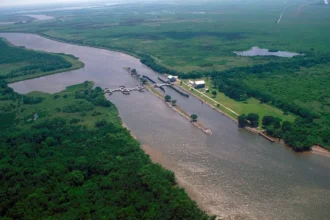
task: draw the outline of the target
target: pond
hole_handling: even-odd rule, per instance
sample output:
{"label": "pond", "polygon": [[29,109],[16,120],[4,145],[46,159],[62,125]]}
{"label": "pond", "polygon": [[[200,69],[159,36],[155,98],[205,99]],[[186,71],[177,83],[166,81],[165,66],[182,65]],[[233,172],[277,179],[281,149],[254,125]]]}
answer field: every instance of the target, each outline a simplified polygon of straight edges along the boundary
{"label": "pond", "polygon": [[241,51],[233,52],[236,54],[240,56],[274,56],[291,58],[295,56],[299,56],[304,55],[295,52],[283,51],[272,50],[259,48],[259,47],[256,46],[246,51]]}

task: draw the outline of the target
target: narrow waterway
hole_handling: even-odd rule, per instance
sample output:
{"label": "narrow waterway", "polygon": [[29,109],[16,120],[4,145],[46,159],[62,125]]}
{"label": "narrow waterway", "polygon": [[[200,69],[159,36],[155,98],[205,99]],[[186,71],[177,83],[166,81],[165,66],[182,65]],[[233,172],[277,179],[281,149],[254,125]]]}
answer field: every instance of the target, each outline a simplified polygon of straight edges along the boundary
{"label": "narrow waterway", "polygon": [[[166,162],[167,166],[175,172],[180,181],[194,196],[203,207],[214,214],[225,217],[232,217],[239,216],[245,219],[329,219],[330,213],[330,158],[309,154],[295,154],[289,149],[280,144],[272,144],[259,136],[237,128],[236,124],[193,97],[187,98],[181,96],[168,88],[167,93],[177,100],[178,105],[189,113],[195,113],[199,115],[199,120],[213,131],[213,136],[207,136],[165,105],[162,100],[147,92],[143,93],[135,92],[128,96],[116,93],[108,97],[118,108],[123,121],[142,144],[148,146],[148,151],[161,156]],[[135,58],[122,53],[56,42],[36,35],[11,33],[0,35],[16,45],[32,49],[71,54],[79,58],[86,66],[82,69],[15,83],[11,85],[17,92],[24,93],[36,90],[52,93],[63,90],[67,86],[89,80],[104,88],[115,88],[121,85],[132,87],[139,83],[125,71],[123,67],[135,67],[139,73],[157,79],[157,74],[142,64]]]}

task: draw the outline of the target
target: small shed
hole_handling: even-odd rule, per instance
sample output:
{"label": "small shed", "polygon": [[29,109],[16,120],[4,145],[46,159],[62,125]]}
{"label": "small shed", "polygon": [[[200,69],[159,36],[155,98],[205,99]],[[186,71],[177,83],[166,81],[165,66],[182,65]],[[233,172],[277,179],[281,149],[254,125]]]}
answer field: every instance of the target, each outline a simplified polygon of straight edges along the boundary
{"label": "small shed", "polygon": [[200,81],[195,81],[193,86],[195,86],[193,87],[197,89],[200,88],[205,88],[205,81],[203,80],[198,80]]}
{"label": "small shed", "polygon": [[177,78],[178,77],[170,75],[167,77],[170,82],[176,82]]}

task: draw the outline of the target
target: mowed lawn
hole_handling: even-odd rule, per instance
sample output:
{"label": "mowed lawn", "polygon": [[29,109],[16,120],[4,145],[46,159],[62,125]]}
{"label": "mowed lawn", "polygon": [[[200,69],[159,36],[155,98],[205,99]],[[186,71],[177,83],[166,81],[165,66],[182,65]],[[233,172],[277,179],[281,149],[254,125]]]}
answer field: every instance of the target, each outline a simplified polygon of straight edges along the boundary
{"label": "mowed lawn", "polygon": [[[264,116],[272,116],[280,118],[284,121],[292,121],[296,120],[294,116],[290,114],[285,116],[283,113],[284,112],[279,109],[270,105],[262,103],[258,100],[250,97],[247,101],[243,102],[236,101],[228,97],[223,93],[217,92],[216,98],[212,95],[212,91],[216,91],[216,88],[213,89],[211,79],[203,79],[206,83],[206,87],[210,90],[207,94],[204,89],[199,89],[199,91],[230,109],[239,114],[239,115],[243,114],[256,113],[260,116],[260,122]],[[197,93],[189,90],[200,97],[205,101],[209,103],[213,106],[218,108],[228,114],[236,118],[238,117],[226,109],[220,106],[216,106],[216,104],[204,97]],[[189,89],[185,85],[184,88]],[[188,80],[183,81],[188,83]]]}

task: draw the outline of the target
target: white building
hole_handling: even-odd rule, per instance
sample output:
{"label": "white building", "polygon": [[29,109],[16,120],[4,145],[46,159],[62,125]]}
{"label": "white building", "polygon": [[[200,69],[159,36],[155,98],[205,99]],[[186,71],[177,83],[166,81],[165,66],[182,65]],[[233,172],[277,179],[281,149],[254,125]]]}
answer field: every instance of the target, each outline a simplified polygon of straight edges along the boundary
{"label": "white building", "polygon": [[194,87],[195,88],[204,88],[205,86],[205,81],[203,80],[198,80],[200,81],[195,81],[193,85]]}

